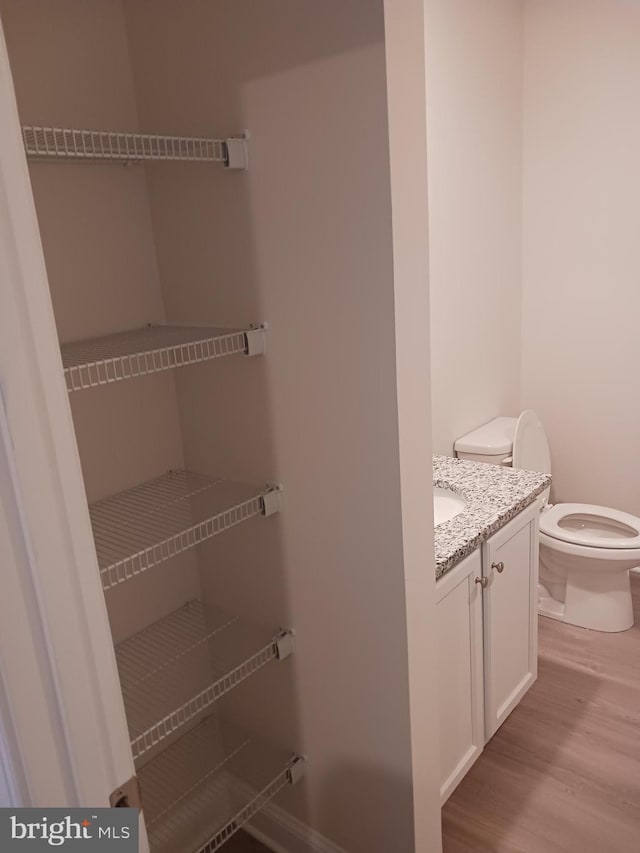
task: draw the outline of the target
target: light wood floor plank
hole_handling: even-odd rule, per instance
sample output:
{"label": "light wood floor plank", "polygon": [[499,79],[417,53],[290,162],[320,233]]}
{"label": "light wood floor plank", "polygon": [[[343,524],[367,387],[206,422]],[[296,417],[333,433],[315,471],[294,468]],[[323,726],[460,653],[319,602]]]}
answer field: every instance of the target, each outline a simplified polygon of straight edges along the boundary
{"label": "light wood floor plank", "polygon": [[622,634],[601,634],[540,617],[540,652],[538,681],[486,747],[485,751],[443,808],[444,853],[640,853],[640,576],[632,576],[636,625]]}

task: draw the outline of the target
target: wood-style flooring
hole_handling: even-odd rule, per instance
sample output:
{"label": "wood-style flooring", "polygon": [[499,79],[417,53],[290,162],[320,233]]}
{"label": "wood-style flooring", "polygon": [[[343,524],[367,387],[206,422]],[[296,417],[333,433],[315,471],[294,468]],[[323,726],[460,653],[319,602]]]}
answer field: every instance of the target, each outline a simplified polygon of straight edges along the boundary
{"label": "wood-style flooring", "polygon": [[[580,629],[540,617],[539,675],[536,684],[501,727],[443,809],[443,841],[445,853],[640,853],[640,576],[632,575],[636,626],[622,634],[606,634]],[[224,853],[268,853],[267,848],[240,831],[224,847]]]}
{"label": "wood-style flooring", "polygon": [[444,853],[627,853],[640,853],[640,576],[632,575],[636,626],[618,635],[592,632],[540,617],[540,649],[538,681],[496,734],[443,809]]}

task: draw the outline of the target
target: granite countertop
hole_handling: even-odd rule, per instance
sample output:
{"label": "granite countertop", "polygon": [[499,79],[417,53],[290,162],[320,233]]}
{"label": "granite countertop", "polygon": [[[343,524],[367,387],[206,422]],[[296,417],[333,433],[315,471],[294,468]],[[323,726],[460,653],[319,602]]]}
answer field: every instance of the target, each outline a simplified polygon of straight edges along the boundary
{"label": "granite countertop", "polygon": [[467,502],[466,509],[453,518],[437,526],[434,533],[436,565],[436,578],[440,578],[510,520],[535,500],[551,482],[551,475],[496,466],[483,463],[442,456],[433,456],[433,486],[448,488],[462,496]]}

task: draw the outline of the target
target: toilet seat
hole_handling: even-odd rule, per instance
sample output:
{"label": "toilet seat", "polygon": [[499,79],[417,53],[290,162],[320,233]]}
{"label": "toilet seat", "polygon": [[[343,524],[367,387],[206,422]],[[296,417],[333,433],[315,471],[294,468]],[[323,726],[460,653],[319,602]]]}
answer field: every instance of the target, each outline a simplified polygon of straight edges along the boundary
{"label": "toilet seat", "polygon": [[562,541],[549,536],[541,531],[538,536],[540,545],[569,557],[580,558],[585,569],[590,568],[594,569],[603,565],[608,565],[612,567],[627,564],[627,568],[640,567],[640,547],[634,548],[606,549]]}
{"label": "toilet seat", "polygon": [[540,532],[552,540],[593,549],[635,550],[640,548],[640,518],[614,509],[595,505],[576,503],[560,503],[543,511],[540,520]]}
{"label": "toilet seat", "polygon": [[[618,564],[624,560],[637,559],[640,564],[640,518],[611,508],[588,504],[574,503],[560,503],[553,506],[547,503],[550,489],[546,489],[541,496],[543,508],[540,520],[540,542],[548,547],[566,554],[591,559],[600,559],[606,554]],[[551,464],[549,446],[540,420],[532,410],[525,410],[519,417],[515,428],[513,446],[513,467],[551,473]]]}

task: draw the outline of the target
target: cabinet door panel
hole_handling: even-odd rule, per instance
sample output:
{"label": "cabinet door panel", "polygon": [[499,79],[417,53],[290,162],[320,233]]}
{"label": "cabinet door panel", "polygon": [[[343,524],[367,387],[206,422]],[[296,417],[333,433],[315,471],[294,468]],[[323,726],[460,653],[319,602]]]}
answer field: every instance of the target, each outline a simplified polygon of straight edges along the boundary
{"label": "cabinet door panel", "polygon": [[485,727],[487,740],[492,736],[537,678],[537,579],[538,557],[537,532],[537,508],[518,517],[489,540],[483,547],[483,572],[488,582],[483,594],[484,622],[485,711]]}
{"label": "cabinet door panel", "polygon": [[479,549],[438,582],[437,625],[438,647],[438,688],[440,715],[440,760],[441,802],[444,803],[482,751],[484,743],[483,700],[482,617],[481,586],[475,583],[475,578],[481,576],[481,561]]}

